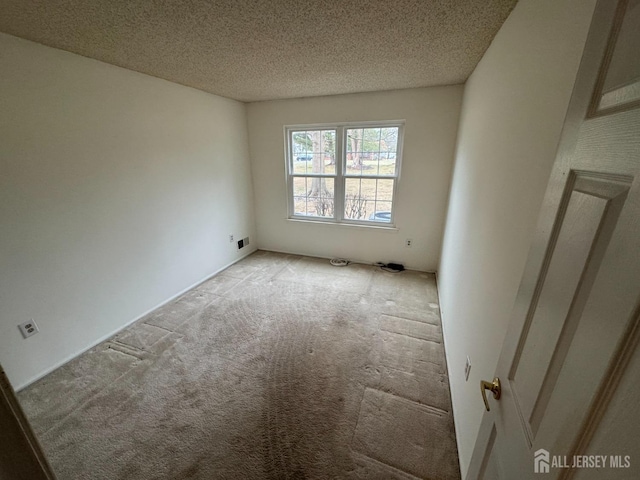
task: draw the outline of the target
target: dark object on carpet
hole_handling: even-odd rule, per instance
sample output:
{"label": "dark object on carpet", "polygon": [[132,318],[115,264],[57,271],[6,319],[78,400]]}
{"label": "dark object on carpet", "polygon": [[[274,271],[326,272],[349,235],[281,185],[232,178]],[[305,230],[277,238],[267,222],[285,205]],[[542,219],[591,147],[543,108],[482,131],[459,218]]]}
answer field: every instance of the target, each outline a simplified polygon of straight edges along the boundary
{"label": "dark object on carpet", "polygon": [[405,271],[405,267],[401,264],[395,263],[391,263],[385,264],[381,262],[379,262],[374,265],[380,267],[381,270],[386,271],[392,273],[398,273],[404,271]]}

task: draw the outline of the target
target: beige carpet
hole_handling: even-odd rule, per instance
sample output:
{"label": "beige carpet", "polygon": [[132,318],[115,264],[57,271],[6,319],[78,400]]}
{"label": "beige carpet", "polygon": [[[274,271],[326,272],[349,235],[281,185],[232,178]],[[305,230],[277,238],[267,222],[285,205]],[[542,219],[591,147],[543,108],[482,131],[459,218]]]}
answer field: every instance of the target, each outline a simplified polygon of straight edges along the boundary
{"label": "beige carpet", "polygon": [[460,479],[434,275],[408,271],[394,275],[369,266],[332,267],[324,260],[259,251],[22,391],[19,397],[60,480],[83,479],[435,479]]}

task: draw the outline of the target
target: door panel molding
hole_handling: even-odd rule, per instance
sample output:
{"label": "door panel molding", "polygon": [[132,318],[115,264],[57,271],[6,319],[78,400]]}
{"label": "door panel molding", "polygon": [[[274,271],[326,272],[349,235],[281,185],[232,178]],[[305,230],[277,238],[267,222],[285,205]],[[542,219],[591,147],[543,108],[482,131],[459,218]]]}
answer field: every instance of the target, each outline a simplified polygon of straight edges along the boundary
{"label": "door panel molding", "polygon": [[[609,406],[626,371],[627,366],[640,343],[640,300],[636,309],[620,339],[619,344],[600,385],[598,389],[598,394],[590,406],[584,423],[569,454],[570,456],[583,454],[586,450]],[[576,469],[564,469],[559,477],[559,480],[571,480],[576,473]]]}
{"label": "door panel molding", "polygon": [[587,113],[587,118],[607,115],[640,107],[640,78],[634,76],[621,84],[611,89],[605,89],[606,84],[620,39],[622,33],[628,34],[630,30],[636,30],[640,25],[632,25],[630,15],[626,15],[632,2],[628,0],[620,0],[615,11],[615,18],[608,37],[606,50],[598,74],[596,84]]}
{"label": "door panel molding", "polygon": [[[497,434],[495,425],[493,425],[487,446],[486,453],[482,462],[482,466],[480,468],[479,480],[499,480],[502,476],[500,466],[496,459],[492,455],[495,444]],[[487,474],[491,475],[487,478]],[[493,459],[493,465],[491,463]]]}
{"label": "door panel molding", "polygon": [[[534,293],[508,377],[515,405],[529,448],[533,445],[539,427],[577,327],[603,257],[632,183],[633,177],[594,172],[572,170],[569,176]],[[525,366],[535,364],[548,365],[545,372],[532,376]],[[569,242],[579,232],[588,242],[583,241],[579,252]],[[565,264],[551,265],[556,258],[563,260],[573,255],[573,266]],[[558,304],[558,289],[567,289],[563,305]],[[534,330],[536,337],[530,339],[535,319],[543,318]],[[562,320],[549,323],[547,319],[552,317]],[[517,379],[523,375],[527,378],[524,384]],[[520,376],[521,365],[525,369]],[[545,283],[550,278],[551,284]]]}
{"label": "door panel molding", "polygon": [[606,201],[606,205],[601,214],[598,229],[592,240],[589,253],[583,267],[581,277],[574,293],[569,310],[557,341],[529,420],[535,438],[564,363],[592,288],[601,263],[613,234],[633,180],[631,177],[626,177],[612,182],[612,175],[603,175],[593,172],[577,172],[573,191]]}

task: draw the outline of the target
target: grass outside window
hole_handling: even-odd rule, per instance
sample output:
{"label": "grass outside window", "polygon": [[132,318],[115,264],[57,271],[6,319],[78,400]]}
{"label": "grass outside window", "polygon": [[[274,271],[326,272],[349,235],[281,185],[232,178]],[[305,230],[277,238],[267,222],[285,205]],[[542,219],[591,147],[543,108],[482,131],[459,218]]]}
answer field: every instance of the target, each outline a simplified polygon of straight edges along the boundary
{"label": "grass outside window", "polygon": [[315,126],[291,126],[285,128],[287,151],[287,173],[289,208],[289,218],[319,221],[387,226],[394,226],[394,207],[400,172],[403,125],[397,122],[376,124],[358,124]]}

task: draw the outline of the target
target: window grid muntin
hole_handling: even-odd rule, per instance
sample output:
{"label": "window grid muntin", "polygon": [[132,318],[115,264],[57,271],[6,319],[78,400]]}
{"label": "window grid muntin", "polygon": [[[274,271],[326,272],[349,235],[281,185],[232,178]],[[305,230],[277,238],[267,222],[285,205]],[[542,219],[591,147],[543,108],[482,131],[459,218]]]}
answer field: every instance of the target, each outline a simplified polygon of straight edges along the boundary
{"label": "window grid muntin", "polygon": [[[399,177],[400,165],[398,160],[401,156],[401,143],[403,132],[403,124],[392,122],[388,124],[380,124],[361,126],[351,126],[347,125],[342,127],[346,137],[349,130],[359,130],[363,132],[362,136],[364,137],[364,130],[377,128],[379,129],[378,156],[377,162],[378,166],[378,173],[367,173],[360,167],[360,173],[348,173],[348,167],[349,141],[345,142],[343,169],[343,176],[348,177],[370,177],[375,178],[380,177],[391,178],[395,178]],[[387,174],[381,174],[379,164],[380,164],[381,148],[380,150],[382,131],[385,128],[397,128],[396,139],[396,146],[394,152],[386,152],[387,158],[390,153],[395,154],[394,169],[393,173]],[[364,151],[364,147],[361,145],[360,149],[355,152],[360,153],[372,153]]]}
{"label": "window grid muntin", "polygon": [[[336,124],[305,126],[285,126],[287,142],[289,190],[287,194],[289,206],[289,218],[311,221],[326,221],[330,223],[364,225],[382,227],[395,227],[395,206],[397,202],[397,192],[401,169],[404,122],[398,121],[389,122],[375,123],[362,122],[355,124]],[[319,131],[335,131],[335,166],[334,173],[325,174],[313,173],[294,173],[293,168],[294,157],[293,150],[293,132]],[[334,178],[334,217],[328,217],[296,215],[293,206],[293,192],[291,184],[296,177],[317,177]],[[389,221],[384,221],[364,219],[347,219],[345,213],[346,182],[347,178],[356,179],[375,180],[376,188],[373,213],[369,216],[379,213],[377,209],[378,204],[389,205],[390,217]],[[363,130],[371,128],[379,128],[377,160],[378,168],[378,174],[366,174],[360,168],[360,174],[347,174],[347,157],[348,149],[347,130],[358,129]],[[395,150],[383,152],[388,160],[390,154],[394,154],[394,171],[390,174],[380,174],[380,160],[382,153],[380,140],[383,128],[397,128],[395,142]],[[378,199],[378,190],[379,180],[392,180],[391,199]],[[364,151],[362,145],[359,151]]]}

